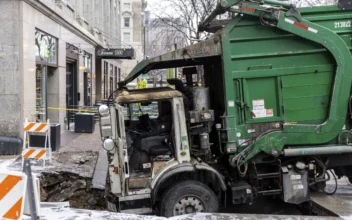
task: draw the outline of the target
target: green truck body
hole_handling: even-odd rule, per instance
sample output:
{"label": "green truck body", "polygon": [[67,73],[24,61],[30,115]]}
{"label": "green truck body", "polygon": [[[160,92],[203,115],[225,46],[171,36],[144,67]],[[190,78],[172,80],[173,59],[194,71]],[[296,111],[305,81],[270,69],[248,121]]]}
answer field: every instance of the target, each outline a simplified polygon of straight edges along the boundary
{"label": "green truck body", "polygon": [[257,130],[263,131],[263,127],[279,131],[270,133],[276,137],[262,136],[264,144],[259,143],[251,154],[252,156],[261,151],[269,152],[274,148],[280,151],[286,146],[316,145],[337,143],[337,138],[343,129],[349,130],[350,126],[348,110],[351,86],[352,68],[352,58],[350,53],[352,28],[352,12],[342,10],[335,6],[326,6],[299,9],[303,21],[297,22],[294,17],[288,17],[289,21],[280,21],[283,28],[263,26],[258,18],[250,15],[235,16],[229,24],[209,39],[197,44],[141,62],[124,81],[126,83],[140,74],[145,73],[151,69],[204,65],[205,84],[212,91],[211,102],[217,116],[222,118],[225,126],[222,132],[226,133],[225,147],[228,146],[230,152],[233,145],[237,145],[236,152],[242,151],[239,143],[256,137],[253,133],[258,134]]}
{"label": "green truck body", "polygon": [[[286,202],[298,204],[309,200],[309,191],[313,187],[324,191],[325,182],[336,176],[352,178],[352,97],[351,93],[352,67],[352,12],[351,1],[340,0],[338,5],[297,9],[294,5],[273,0],[251,1],[222,0],[205,21],[199,25],[200,30],[211,30],[215,33],[209,38],[198,43],[150,59],[142,60],[120,84],[114,104],[101,108],[102,121],[101,126],[104,145],[114,155],[111,164],[110,174],[112,194],[120,201],[111,200],[115,210],[127,209],[123,201],[127,201],[129,196],[142,193],[133,199],[146,199],[152,210],[159,210],[162,215],[168,216],[200,211],[211,212],[217,211],[219,201],[231,200],[232,204],[252,203],[257,195],[279,195]],[[155,88],[136,90],[127,90],[126,85],[141,75],[155,69],[176,68],[182,68],[186,80],[172,79],[168,81],[176,88]],[[181,208],[188,205],[187,195],[195,193],[194,201],[203,201],[203,190],[210,200],[193,205],[187,213]],[[153,102],[161,115],[151,118],[141,108]],[[210,22],[218,15],[226,11],[233,12],[233,18],[229,21]],[[136,114],[141,114],[136,121],[122,112],[124,108],[132,112],[131,103],[140,107]],[[194,83],[192,74],[202,75],[205,80]],[[195,185],[200,186],[198,190],[191,188]],[[114,207],[118,202],[120,208]],[[167,196],[174,198],[168,201]]]}

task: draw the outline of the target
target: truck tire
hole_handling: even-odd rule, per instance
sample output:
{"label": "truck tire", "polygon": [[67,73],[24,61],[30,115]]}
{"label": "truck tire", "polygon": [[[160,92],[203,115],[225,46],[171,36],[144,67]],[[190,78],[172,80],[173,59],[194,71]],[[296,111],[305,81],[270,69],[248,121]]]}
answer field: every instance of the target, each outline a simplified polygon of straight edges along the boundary
{"label": "truck tire", "polygon": [[205,212],[210,213],[218,211],[219,207],[218,199],[212,190],[206,185],[199,181],[189,180],[185,180],[177,183],[168,189],[162,198],[160,210],[162,216],[168,217],[186,214],[197,212]]}

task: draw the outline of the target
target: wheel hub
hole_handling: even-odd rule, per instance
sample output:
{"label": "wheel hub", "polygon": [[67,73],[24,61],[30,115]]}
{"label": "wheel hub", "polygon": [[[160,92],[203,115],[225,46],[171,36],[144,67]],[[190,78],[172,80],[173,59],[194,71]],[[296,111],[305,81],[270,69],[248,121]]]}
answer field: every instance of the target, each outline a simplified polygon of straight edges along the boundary
{"label": "wheel hub", "polygon": [[184,196],[174,205],[173,212],[174,216],[179,215],[188,214],[198,212],[203,212],[205,211],[205,207],[203,201],[199,198],[195,196]]}

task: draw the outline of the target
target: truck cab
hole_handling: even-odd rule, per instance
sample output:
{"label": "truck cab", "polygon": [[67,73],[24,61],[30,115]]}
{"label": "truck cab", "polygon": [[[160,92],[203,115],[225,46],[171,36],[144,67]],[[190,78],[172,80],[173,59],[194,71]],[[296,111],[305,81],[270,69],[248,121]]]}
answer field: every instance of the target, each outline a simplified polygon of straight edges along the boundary
{"label": "truck cab", "polygon": [[[109,205],[110,210],[132,213],[151,213],[157,206],[162,215],[171,216],[195,212],[216,211],[218,204],[216,193],[221,194],[221,187],[226,188],[220,173],[203,161],[211,157],[208,133],[209,125],[213,119],[212,111],[204,109],[187,115],[185,113],[191,106],[185,106],[183,101],[188,99],[179,91],[167,87],[149,89],[127,90],[121,91],[116,98],[113,105],[101,107],[107,110],[105,116],[101,118],[101,133],[104,140],[104,148],[109,152],[110,160],[109,174],[111,198]],[[187,198],[180,185],[185,188],[200,187],[199,194]],[[177,192],[172,206],[167,201],[162,202],[166,192],[172,194]],[[204,190],[208,192],[208,197],[215,201],[211,203],[204,203]],[[201,174],[209,184],[213,185],[213,190],[199,179]],[[191,154],[189,141],[192,137],[193,148],[198,154]],[[191,124],[199,131],[192,130],[191,135],[188,131]],[[203,88],[198,88],[197,93],[201,90],[207,91]],[[143,205],[136,206],[137,200]],[[213,176],[213,179],[205,177],[206,175]],[[174,186],[178,179],[182,181]],[[189,200],[194,201],[189,205]]]}

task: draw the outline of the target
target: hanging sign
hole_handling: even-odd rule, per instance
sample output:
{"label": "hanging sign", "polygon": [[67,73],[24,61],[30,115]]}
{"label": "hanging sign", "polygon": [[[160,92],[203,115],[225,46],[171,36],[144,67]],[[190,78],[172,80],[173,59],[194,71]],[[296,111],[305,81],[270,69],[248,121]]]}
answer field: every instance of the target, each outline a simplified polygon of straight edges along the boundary
{"label": "hanging sign", "polygon": [[97,56],[106,59],[133,59],[135,58],[135,54],[134,49],[130,48],[132,49],[99,49],[97,52]]}

